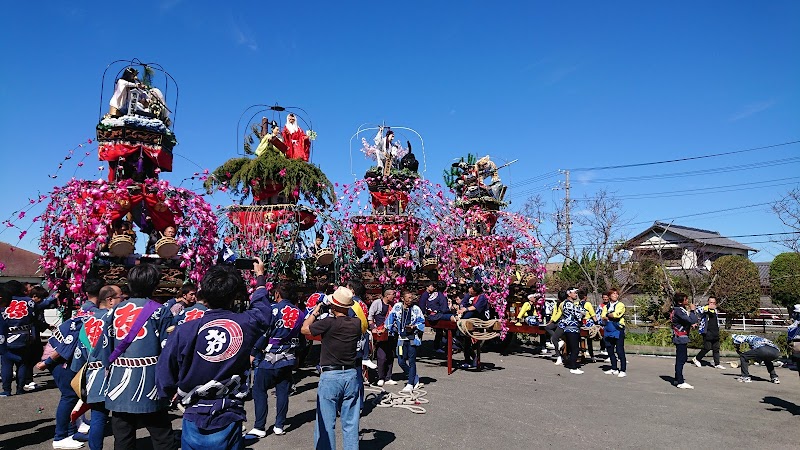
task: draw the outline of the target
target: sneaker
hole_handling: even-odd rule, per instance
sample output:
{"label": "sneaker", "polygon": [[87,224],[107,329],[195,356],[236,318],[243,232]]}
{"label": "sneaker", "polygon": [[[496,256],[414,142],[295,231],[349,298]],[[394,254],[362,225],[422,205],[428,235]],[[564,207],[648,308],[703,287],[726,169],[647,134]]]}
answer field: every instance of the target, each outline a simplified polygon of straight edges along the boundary
{"label": "sneaker", "polygon": [[81,421],[81,422],[77,429],[77,433],[84,434],[88,434],[90,429],[90,425],[88,423]]}
{"label": "sneaker", "polygon": [[419,389],[423,386],[422,383],[418,382],[414,385],[414,390],[418,390]]}
{"label": "sneaker", "polygon": [[724,370],[727,368],[722,365],[715,365],[714,368],[717,369]]}
{"label": "sneaker", "polygon": [[775,367],[779,368],[784,366],[784,363],[785,362],[777,360],[779,361],[774,361],[774,367]]}
{"label": "sneaker", "polygon": [[368,367],[370,369],[377,369],[377,364],[374,362],[368,359],[362,361],[362,366]]}
{"label": "sneaker", "polygon": [[556,365],[563,365],[563,361],[561,356],[559,356],[556,361],[555,364]]}
{"label": "sneaker", "polygon": [[555,349],[555,347],[550,341],[546,342],[545,347],[548,349]]}
{"label": "sneaker", "polygon": [[680,389],[694,389],[694,386],[691,385],[685,382],[684,383],[678,384],[676,387]]}
{"label": "sneaker", "polygon": [[29,392],[35,390],[37,387],[37,385],[34,381],[23,386],[23,390],[27,392]]}
{"label": "sneaker", "polygon": [[254,428],[245,434],[245,436],[252,436],[260,439],[266,437],[267,434],[265,430],[261,430],[256,428]]}
{"label": "sneaker", "polygon": [[771,379],[771,382],[775,384],[780,384],[780,381],[778,377],[775,377]]}
{"label": "sneaker", "polygon": [[599,355],[604,356],[608,356],[608,352],[604,350],[601,350],[599,353]]}
{"label": "sneaker", "polygon": [[273,427],[273,434],[276,435],[284,435],[285,433],[284,429],[282,428],[277,427]]}
{"label": "sneaker", "polygon": [[0,397],[8,397],[12,396],[12,393],[10,392],[2,392],[1,394],[0,392]]}
{"label": "sneaker", "polygon": [[560,351],[565,344],[564,341],[558,341],[558,350]]}
{"label": "sneaker", "polygon": [[617,375],[620,373],[619,370],[614,369],[610,369],[603,372],[606,374],[613,375]]}
{"label": "sneaker", "polygon": [[548,349],[545,347],[544,349],[543,347],[540,353],[543,355],[549,354],[548,353]]}
{"label": "sneaker", "polygon": [[385,383],[384,380],[380,380],[377,382],[377,386],[379,387],[383,387]]}
{"label": "sneaker", "polygon": [[627,372],[622,371],[617,375],[619,378],[623,378],[627,376],[626,373]]}
{"label": "sneaker", "polygon": [[695,357],[692,361],[693,361],[694,365],[698,367],[702,367],[702,365],[700,361]]}
{"label": "sneaker", "polygon": [[609,358],[607,358],[602,361],[605,363],[610,363],[611,361],[611,359]]}
{"label": "sneaker", "polygon": [[736,377],[737,381],[745,383],[750,383],[752,382],[751,377],[739,376],[741,377]]}
{"label": "sneaker", "polygon": [[413,386],[410,384],[408,384],[399,392],[410,393],[413,391]]}
{"label": "sneaker", "polygon": [[385,383],[387,385],[397,385],[398,383],[399,382],[390,379],[388,380],[386,380]]}
{"label": "sneaker", "polygon": [[78,449],[83,447],[84,443],[76,441],[71,437],[70,437],[56,441],[53,441],[53,449]]}
{"label": "sneaker", "polygon": [[582,374],[585,372],[579,369],[572,369],[571,368],[570,373],[575,374]]}
{"label": "sneaker", "polygon": [[589,359],[590,363],[596,363],[597,361],[595,357],[592,357]]}

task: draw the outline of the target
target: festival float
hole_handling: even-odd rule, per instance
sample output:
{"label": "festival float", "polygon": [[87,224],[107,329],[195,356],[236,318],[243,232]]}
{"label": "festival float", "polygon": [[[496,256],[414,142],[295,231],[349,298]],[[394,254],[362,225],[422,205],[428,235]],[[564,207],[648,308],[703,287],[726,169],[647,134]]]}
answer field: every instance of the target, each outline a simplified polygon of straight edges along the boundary
{"label": "festival float", "polygon": [[[107,164],[99,169],[108,171],[107,179],[92,180],[73,178],[66,185],[53,188],[44,213],[39,218],[44,225],[39,247],[43,253],[41,265],[51,285],[79,293],[86,276],[100,277],[108,284],[125,285],[128,269],[139,263],[156,264],[162,269],[162,278],[154,296],[175,296],[187,278],[198,282],[215,257],[216,218],[207,202],[189,189],[172,186],[168,181],[159,179],[159,173],[172,171],[172,151],[177,142],[174,131],[178,92],[174,78],[159,65],[135,60],[117,60],[108,65],[102,76],[100,118],[96,131],[99,160]],[[141,235],[147,236],[143,251],[136,253],[137,238]]]}
{"label": "festival float", "polygon": [[320,276],[333,277],[341,273],[348,260],[342,256],[340,241],[335,238],[342,233],[334,233],[339,224],[328,216],[328,212],[336,199],[333,185],[319,167],[311,163],[316,135],[302,108],[260,104],[251,106],[243,112],[237,125],[237,145],[239,156],[230,159],[213,171],[204,183],[208,191],[226,191],[233,197],[233,204],[219,210],[221,236],[223,240],[223,259],[245,270],[252,268],[252,260],[258,256],[266,263],[268,281],[289,280],[304,284]]}

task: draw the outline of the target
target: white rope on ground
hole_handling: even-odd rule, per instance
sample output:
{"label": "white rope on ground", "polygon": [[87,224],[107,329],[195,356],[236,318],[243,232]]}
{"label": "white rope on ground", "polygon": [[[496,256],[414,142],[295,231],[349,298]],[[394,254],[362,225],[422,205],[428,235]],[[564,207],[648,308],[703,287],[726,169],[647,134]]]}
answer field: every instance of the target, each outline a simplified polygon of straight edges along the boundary
{"label": "white rope on ground", "polygon": [[400,391],[396,393],[389,392],[384,389],[365,387],[365,392],[374,393],[379,400],[377,407],[386,408],[404,408],[416,414],[424,414],[428,411],[420,405],[429,403],[429,399],[423,398],[428,392],[420,389],[415,389],[410,392],[406,392]]}

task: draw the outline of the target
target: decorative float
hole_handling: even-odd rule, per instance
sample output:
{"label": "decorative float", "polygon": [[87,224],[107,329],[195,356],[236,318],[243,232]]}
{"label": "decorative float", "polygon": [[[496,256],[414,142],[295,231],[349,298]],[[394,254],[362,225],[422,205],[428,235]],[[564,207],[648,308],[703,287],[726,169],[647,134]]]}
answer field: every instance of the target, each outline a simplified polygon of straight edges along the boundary
{"label": "decorative float", "polygon": [[302,108],[273,105],[253,105],[244,111],[237,126],[237,147],[241,144],[243,154],[228,160],[212,172],[205,183],[206,189],[228,192],[236,198],[233,204],[220,210],[220,227],[224,243],[223,252],[227,261],[260,257],[267,263],[269,280],[288,279],[305,283],[314,275],[337,273],[346,259],[336,256],[342,251],[333,231],[339,224],[329,218],[327,211],[337,200],[333,185],[319,167],[311,163],[316,135]]}
{"label": "decorative float", "polygon": [[[87,180],[73,179],[64,186],[53,188],[45,212],[40,216],[43,226],[40,247],[43,253],[41,265],[52,286],[65,287],[78,294],[87,275],[100,277],[110,284],[125,284],[127,270],[134,265],[147,262],[162,267],[162,279],[155,296],[174,296],[187,278],[199,281],[207,268],[213,263],[216,239],[216,218],[207,202],[190,190],[170,185],[167,181],[158,179],[160,171],[172,171],[172,149],[177,142],[173,132],[174,114],[177,109],[177,86],[173,78],[158,64],[141,62],[135,59],[115,61],[106,68],[101,84],[101,115],[97,130],[99,159],[108,163],[109,179]],[[106,76],[115,71],[114,88],[106,109],[102,105],[110,79]],[[148,237],[143,253],[136,253],[137,237],[140,233]],[[168,107],[168,100],[174,91],[174,100]]]}

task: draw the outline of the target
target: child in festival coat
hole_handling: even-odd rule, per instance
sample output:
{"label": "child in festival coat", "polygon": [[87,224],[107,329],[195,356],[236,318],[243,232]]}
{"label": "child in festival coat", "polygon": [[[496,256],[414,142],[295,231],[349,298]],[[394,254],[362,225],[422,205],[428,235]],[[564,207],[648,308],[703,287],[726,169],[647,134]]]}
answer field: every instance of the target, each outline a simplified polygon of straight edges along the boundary
{"label": "child in festival coat", "polygon": [[417,349],[421,344],[420,337],[424,331],[425,325],[425,319],[421,309],[414,304],[415,296],[411,291],[403,291],[402,300],[393,306],[386,319],[386,327],[390,335],[398,335],[398,340],[396,354],[399,365],[408,376],[408,383],[401,391],[410,392],[420,386],[416,365],[416,357]]}

